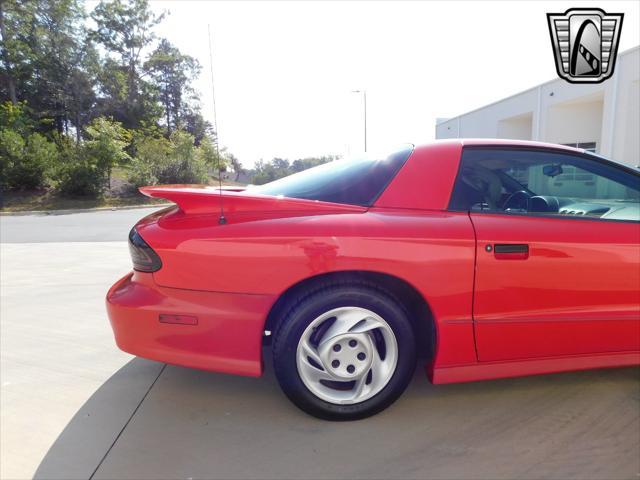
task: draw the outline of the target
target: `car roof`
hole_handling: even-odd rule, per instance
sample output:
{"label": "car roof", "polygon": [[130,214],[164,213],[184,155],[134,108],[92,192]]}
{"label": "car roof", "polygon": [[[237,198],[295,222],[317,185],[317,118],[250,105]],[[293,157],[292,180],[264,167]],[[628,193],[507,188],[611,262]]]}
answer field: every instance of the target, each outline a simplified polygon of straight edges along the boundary
{"label": "car roof", "polygon": [[482,138],[453,138],[451,139],[441,139],[415,146],[415,148],[423,147],[428,149],[430,145],[449,145],[452,147],[459,148],[467,146],[487,146],[510,147],[527,147],[553,149],[575,153],[591,155],[600,161],[605,161],[638,174],[638,167],[634,167],[623,162],[582,149],[559,144],[545,142],[510,139]]}
{"label": "car roof", "polygon": [[584,149],[577,148],[558,144],[543,142],[512,139],[482,138],[454,138],[452,139],[446,139],[436,140],[428,144],[424,144],[424,146],[435,143],[438,144],[449,144],[453,146],[501,146],[528,147],[543,148],[559,150],[563,150],[575,153],[585,153]]}

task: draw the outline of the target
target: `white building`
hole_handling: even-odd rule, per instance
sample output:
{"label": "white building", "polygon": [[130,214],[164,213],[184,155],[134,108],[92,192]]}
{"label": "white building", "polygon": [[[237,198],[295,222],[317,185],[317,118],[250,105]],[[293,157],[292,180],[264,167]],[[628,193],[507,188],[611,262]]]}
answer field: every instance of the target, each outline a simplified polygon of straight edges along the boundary
{"label": "white building", "polygon": [[608,157],[633,166],[640,165],[640,46],[618,54],[614,75],[601,84],[571,84],[559,78],[454,118],[436,120],[436,138],[503,138],[533,140],[577,146],[594,151]]}

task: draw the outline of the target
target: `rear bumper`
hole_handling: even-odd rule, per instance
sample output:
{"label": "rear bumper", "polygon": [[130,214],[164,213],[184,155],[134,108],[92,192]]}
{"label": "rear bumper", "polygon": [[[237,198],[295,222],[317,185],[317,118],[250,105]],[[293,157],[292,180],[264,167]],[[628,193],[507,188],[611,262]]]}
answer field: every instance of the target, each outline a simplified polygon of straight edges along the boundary
{"label": "rear bumper", "polygon": [[[132,272],[121,279],[112,286],[107,295],[106,302],[108,314],[118,347],[127,353],[154,360],[189,367],[242,375],[259,376],[262,372],[261,346],[265,319],[274,300],[273,296],[197,291],[160,287],[153,281],[153,274]],[[171,315],[186,315],[197,318],[197,325],[189,325],[159,322],[160,314]]]}

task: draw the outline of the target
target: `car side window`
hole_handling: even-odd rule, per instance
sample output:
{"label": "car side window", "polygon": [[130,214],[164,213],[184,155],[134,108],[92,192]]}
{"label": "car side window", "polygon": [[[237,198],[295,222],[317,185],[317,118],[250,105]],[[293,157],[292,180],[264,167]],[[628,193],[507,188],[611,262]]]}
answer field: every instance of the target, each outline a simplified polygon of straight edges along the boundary
{"label": "car side window", "polygon": [[466,147],[463,152],[459,173],[452,194],[449,209],[460,211],[475,211],[511,214],[550,215],[574,216],[610,220],[640,221],[640,175],[623,167],[619,167],[599,157],[589,154],[573,154],[550,150],[536,149]]}

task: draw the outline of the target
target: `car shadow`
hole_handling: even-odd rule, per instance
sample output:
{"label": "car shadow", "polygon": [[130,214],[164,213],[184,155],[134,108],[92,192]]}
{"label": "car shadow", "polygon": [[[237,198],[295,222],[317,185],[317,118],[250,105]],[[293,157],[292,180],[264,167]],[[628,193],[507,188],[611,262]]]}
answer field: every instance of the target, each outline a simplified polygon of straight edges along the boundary
{"label": "car shadow", "polygon": [[[632,426],[640,421],[637,406],[640,399],[638,369],[603,370],[461,384],[434,386],[427,381],[422,367],[417,368],[410,387],[395,405],[378,415],[364,421],[341,423],[319,421],[294,408],[280,391],[267,354],[265,374],[262,378],[239,377],[170,366],[135,358],[110,377],[81,407],[48,451],[35,473],[35,479],[116,478],[420,478],[435,476],[439,478],[584,477],[593,464],[594,471],[611,478],[637,473],[640,463],[632,452],[640,443],[640,434]],[[588,434],[594,428],[600,436]]]}

